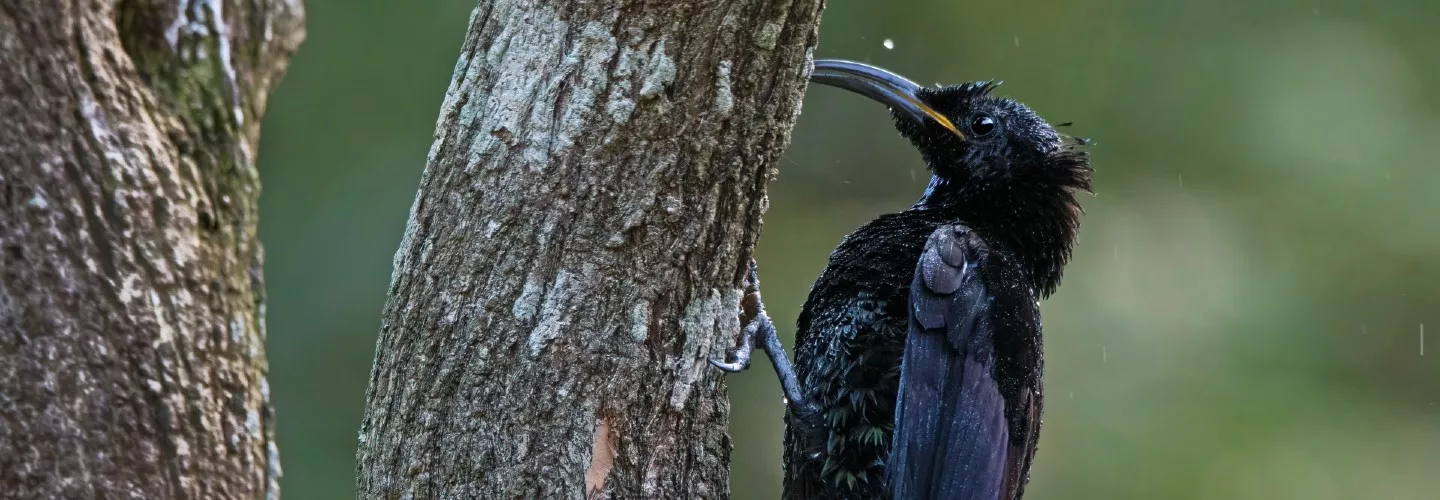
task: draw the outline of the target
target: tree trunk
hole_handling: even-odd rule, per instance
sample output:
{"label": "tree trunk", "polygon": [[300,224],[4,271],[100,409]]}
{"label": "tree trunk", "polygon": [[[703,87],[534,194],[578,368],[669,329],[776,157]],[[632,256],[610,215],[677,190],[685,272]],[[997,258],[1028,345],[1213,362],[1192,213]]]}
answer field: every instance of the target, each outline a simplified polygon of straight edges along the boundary
{"label": "tree trunk", "polygon": [[582,2],[483,0],[472,16],[403,241],[397,254],[360,436],[358,487],[363,498],[728,498],[728,406],[720,372],[705,362],[733,346],[740,331],[741,287],[766,205],[765,189],[797,118],[823,0],[611,1]]}
{"label": "tree trunk", "polygon": [[258,182],[254,162],[265,99],[304,34],[299,0],[0,0],[0,493],[12,498],[276,498],[280,471],[265,375],[261,250],[256,237]]}

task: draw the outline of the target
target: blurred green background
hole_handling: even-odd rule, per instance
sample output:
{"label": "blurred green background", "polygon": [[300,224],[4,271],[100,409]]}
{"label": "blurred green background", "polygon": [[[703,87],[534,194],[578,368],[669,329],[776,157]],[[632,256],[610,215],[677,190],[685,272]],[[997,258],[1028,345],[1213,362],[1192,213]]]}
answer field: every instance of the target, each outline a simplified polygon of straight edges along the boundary
{"label": "blurred green background", "polygon": [[[1440,133],[1440,2],[1120,0],[1007,2],[908,0],[888,2],[832,2],[825,14],[818,57],[841,57],[879,64],[926,83],[1002,78],[1001,94],[1020,99],[1054,122],[1074,121],[1073,133],[1094,138],[1097,196],[1088,198],[1079,247],[1059,293],[1043,304],[1047,338],[1046,419],[1029,499],[1435,499],[1440,483],[1440,226],[1440,163],[1433,148]],[[262,236],[267,248],[271,378],[288,499],[353,498],[353,461],[360,413],[390,269],[474,0],[437,0],[428,2],[308,0],[309,36],[266,115],[262,152]],[[758,253],[768,305],[788,342],[800,304],[836,242],[870,217],[909,206],[923,188],[925,173],[916,154],[893,132],[881,107],[831,88],[810,92],[791,149],[782,161]],[[732,377],[735,498],[777,497],[782,403],[773,376],[762,360],[753,371]],[[1432,352],[1421,352],[1424,324],[1432,325]]]}

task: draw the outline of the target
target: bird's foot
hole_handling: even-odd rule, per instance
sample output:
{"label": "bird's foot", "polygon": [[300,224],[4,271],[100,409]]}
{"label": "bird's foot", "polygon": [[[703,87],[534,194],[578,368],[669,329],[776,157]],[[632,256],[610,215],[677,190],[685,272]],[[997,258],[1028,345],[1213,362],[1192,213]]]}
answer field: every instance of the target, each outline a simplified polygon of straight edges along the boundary
{"label": "bird's foot", "polygon": [[812,409],[805,400],[798,378],[780,342],[777,331],[764,309],[759,290],[758,271],[755,263],[752,259],[750,266],[750,275],[747,281],[747,304],[746,310],[748,318],[742,331],[739,346],[728,353],[728,361],[709,359],[710,363],[721,370],[732,373],[738,373],[749,368],[753,351],[758,344],[766,353],[773,365],[785,396],[791,406],[803,412],[808,412]]}
{"label": "bird's foot", "polygon": [[[729,373],[737,373],[747,370],[751,363],[752,354],[757,340],[764,341],[764,339],[756,339],[762,336],[760,330],[769,323],[769,318],[761,314],[751,319],[743,329],[739,346],[729,351],[727,358],[731,361],[723,361],[713,358],[709,360],[713,366]],[[768,325],[772,330],[774,325]]]}

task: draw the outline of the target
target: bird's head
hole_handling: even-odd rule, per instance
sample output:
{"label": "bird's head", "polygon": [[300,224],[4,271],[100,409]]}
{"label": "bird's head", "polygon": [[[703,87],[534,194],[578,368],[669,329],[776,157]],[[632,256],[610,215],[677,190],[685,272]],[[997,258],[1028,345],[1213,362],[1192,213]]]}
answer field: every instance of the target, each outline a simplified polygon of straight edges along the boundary
{"label": "bird's head", "polygon": [[1089,191],[1091,172],[1083,141],[1063,135],[1026,106],[1013,100],[990,95],[996,84],[983,82],[936,88],[922,87],[901,76],[877,67],[842,60],[818,60],[811,81],[852,91],[884,104],[891,109],[898,130],[915,145],[935,177],[931,184],[940,183],[948,191],[979,195],[986,191]]}
{"label": "bird's head", "polygon": [[937,209],[952,214],[973,228],[998,238],[1030,264],[1037,291],[1046,296],[1056,288],[1076,237],[1082,211],[1074,195],[1079,191],[1090,192],[1092,171],[1084,147],[1087,141],[1062,135],[1030,109],[1016,101],[989,95],[996,85],[989,83],[974,83],[927,89],[887,70],[849,61],[817,60],[811,81],[856,92],[890,107],[899,131],[916,146],[933,174],[929,186],[916,207]]}

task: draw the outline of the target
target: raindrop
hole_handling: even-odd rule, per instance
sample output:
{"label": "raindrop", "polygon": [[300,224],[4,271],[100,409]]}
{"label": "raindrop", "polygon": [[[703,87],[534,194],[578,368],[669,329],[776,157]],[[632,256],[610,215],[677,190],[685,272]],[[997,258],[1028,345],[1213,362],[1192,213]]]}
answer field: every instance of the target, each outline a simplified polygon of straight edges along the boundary
{"label": "raindrop", "polygon": [[894,45],[895,45],[892,39],[887,38],[883,40],[882,45],[887,49],[894,49]]}
{"label": "raindrop", "polygon": [[1020,42],[1018,36],[1019,35],[1014,35],[1014,46],[1017,48],[1021,47],[1020,46]]}
{"label": "raindrop", "polygon": [[1108,350],[1107,346],[1102,346],[1102,364],[1108,362]]}

